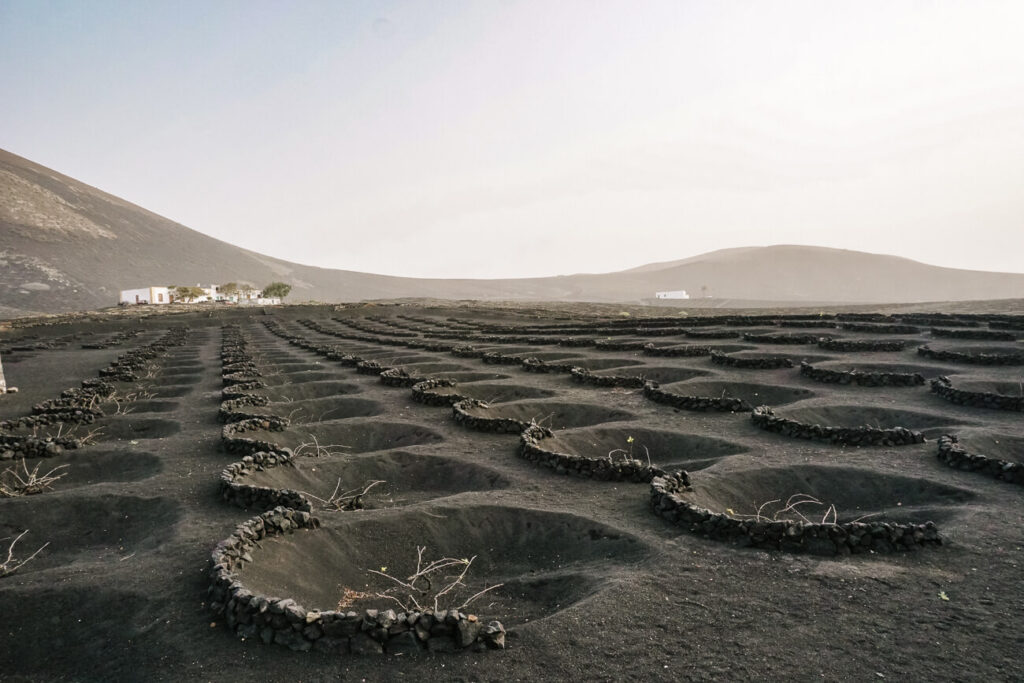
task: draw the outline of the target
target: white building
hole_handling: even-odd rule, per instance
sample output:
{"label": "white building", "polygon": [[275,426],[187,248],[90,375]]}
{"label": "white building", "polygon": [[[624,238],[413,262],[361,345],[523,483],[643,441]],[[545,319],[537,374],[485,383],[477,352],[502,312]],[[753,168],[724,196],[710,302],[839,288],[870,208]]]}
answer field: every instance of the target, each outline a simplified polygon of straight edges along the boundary
{"label": "white building", "polygon": [[282,303],[281,298],[277,297],[264,297],[262,291],[247,285],[239,287],[236,291],[230,294],[226,294],[220,291],[220,286],[214,285],[204,286],[198,283],[196,287],[202,290],[203,294],[187,300],[177,296],[174,287],[154,286],[120,291],[119,304],[167,304],[177,301],[186,301],[190,303],[213,302],[222,302],[249,305],[278,305]]}
{"label": "white building", "polygon": [[150,287],[122,290],[120,291],[119,304],[169,304],[173,299],[172,295],[168,287],[162,286],[150,286]]}
{"label": "white building", "polygon": [[233,295],[233,301],[236,303],[249,303],[258,304],[263,297],[262,290],[256,289],[247,285],[239,285],[236,295]]}
{"label": "white building", "polygon": [[655,298],[662,299],[688,299],[690,298],[688,294],[685,290],[676,290],[674,291],[668,291],[656,292]]}

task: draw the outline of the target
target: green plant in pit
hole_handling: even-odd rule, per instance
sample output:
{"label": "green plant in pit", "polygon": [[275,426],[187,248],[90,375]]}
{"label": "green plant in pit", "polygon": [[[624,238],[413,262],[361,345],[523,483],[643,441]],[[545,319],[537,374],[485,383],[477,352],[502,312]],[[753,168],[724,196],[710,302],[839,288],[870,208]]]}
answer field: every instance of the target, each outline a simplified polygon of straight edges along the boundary
{"label": "green plant in pit", "polygon": [[[634,455],[634,446],[635,440],[633,436],[629,436],[626,440],[628,446],[628,450],[624,449],[614,449],[607,454],[609,462],[614,462],[614,456],[621,453],[624,462],[639,460]],[[648,466],[652,466],[649,450],[645,445],[640,444],[640,447],[644,449]]]}

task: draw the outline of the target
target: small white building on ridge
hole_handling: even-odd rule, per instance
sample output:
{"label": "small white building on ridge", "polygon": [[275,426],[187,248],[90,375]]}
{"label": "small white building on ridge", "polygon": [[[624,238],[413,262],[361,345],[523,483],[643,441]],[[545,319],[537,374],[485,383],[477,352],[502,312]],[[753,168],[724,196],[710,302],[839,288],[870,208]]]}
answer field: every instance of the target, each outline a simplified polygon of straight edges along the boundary
{"label": "small white building on ridge", "polygon": [[662,299],[688,299],[690,298],[686,290],[677,290],[673,291],[668,291],[656,292],[655,298]]}
{"label": "small white building on ridge", "polygon": [[[248,286],[239,287],[235,292],[228,294],[221,292],[218,285],[205,286],[198,284],[195,286],[202,290],[203,294],[190,299],[184,300],[189,303],[220,302],[247,305],[278,305],[282,303],[281,298],[277,297],[264,297],[262,291]],[[155,286],[120,291],[119,304],[125,305],[146,304],[168,304],[183,300],[175,294],[175,287]]]}
{"label": "small white building on ridge", "polygon": [[151,286],[149,287],[124,290],[120,290],[119,304],[168,304],[172,302],[172,296],[168,287],[162,286]]}

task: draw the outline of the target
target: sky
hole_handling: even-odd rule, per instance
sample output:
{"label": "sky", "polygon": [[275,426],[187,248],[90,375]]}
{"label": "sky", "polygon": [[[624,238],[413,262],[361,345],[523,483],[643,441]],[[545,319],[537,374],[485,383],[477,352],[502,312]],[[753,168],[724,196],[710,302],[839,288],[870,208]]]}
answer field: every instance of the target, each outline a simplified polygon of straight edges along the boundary
{"label": "sky", "polygon": [[1024,2],[1002,2],[638,0],[347,2],[0,0],[0,146],[216,238],[279,258],[322,267],[420,277],[519,277],[618,270],[734,246],[808,244],[899,255],[938,265],[996,271],[1024,272]]}

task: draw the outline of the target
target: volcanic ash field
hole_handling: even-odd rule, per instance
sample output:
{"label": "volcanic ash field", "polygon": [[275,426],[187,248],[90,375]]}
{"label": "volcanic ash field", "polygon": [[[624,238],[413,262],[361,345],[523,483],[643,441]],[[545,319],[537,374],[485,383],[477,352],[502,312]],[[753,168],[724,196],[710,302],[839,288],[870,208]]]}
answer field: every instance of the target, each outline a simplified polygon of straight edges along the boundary
{"label": "volcanic ash field", "polygon": [[0,678],[95,680],[235,679],[257,671],[266,679],[336,679],[340,673],[380,681],[439,673],[457,680],[565,679],[708,680],[766,679],[1013,680],[1024,674],[1019,655],[1024,645],[1024,316],[955,314],[602,317],[510,308],[314,307],[56,321],[6,330],[0,338],[0,354],[12,393],[0,397],[0,537],[2,633]]}

